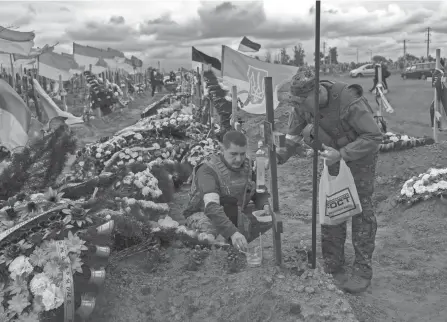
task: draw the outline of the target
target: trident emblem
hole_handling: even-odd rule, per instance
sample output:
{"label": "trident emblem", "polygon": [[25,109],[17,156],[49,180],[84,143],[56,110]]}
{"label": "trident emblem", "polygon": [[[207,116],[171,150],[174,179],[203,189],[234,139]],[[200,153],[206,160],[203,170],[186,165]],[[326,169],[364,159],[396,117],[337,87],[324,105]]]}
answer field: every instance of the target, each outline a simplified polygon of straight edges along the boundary
{"label": "trident emblem", "polygon": [[268,77],[268,71],[257,68],[249,65],[248,71],[247,72],[247,76],[249,84],[249,94],[247,100],[244,104],[246,106],[250,103],[255,104],[259,104],[263,101],[265,96],[264,87],[264,77]]}

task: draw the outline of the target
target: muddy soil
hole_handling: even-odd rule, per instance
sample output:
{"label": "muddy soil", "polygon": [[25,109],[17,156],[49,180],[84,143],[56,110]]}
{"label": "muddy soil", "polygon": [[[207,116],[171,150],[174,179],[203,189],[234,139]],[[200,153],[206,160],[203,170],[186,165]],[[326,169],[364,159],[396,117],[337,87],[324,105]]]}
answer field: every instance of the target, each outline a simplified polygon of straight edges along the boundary
{"label": "muddy soil", "polygon": [[[443,143],[433,146],[381,154],[378,164],[375,199],[378,228],[374,258],[374,278],[370,290],[359,296],[342,295],[334,289],[326,276],[316,271],[313,278],[308,276],[308,269],[300,278],[291,267],[299,265],[295,247],[311,246],[312,159],[295,157],[277,168],[281,215],[284,222],[283,249],[285,268],[279,270],[274,267],[272,260],[271,233],[264,236],[265,262],[262,268],[248,268],[237,274],[228,274],[224,268],[225,252],[217,250],[210,253],[202,267],[196,272],[185,270],[190,250],[183,248],[168,248],[169,259],[153,273],[146,255],[138,255],[123,262],[109,274],[103,291],[98,299],[96,310],[90,320],[95,322],[118,321],[315,321],[325,320],[381,322],[388,321],[446,321],[447,277],[447,265],[446,205],[438,200],[424,202],[409,208],[396,205],[395,199],[404,181],[432,167],[447,167],[447,145]],[[433,94],[429,82],[404,80],[393,74],[388,81],[391,91],[388,96],[395,111],[394,115],[384,115],[391,131],[416,136],[431,135],[432,131],[429,125],[428,110]],[[264,117],[244,115],[245,127],[253,147],[257,140],[258,125]],[[172,215],[176,220],[187,199],[187,187],[183,187],[172,206]],[[279,130],[284,129],[288,118],[288,106],[282,106],[275,112]],[[339,78],[343,81],[359,83],[367,90],[372,83],[372,79],[355,79]],[[353,261],[353,249],[349,234],[346,245],[347,263]],[[374,97],[367,92],[367,97],[374,107]],[[317,250],[320,251],[318,226]],[[445,139],[445,133],[440,133],[440,139]]]}

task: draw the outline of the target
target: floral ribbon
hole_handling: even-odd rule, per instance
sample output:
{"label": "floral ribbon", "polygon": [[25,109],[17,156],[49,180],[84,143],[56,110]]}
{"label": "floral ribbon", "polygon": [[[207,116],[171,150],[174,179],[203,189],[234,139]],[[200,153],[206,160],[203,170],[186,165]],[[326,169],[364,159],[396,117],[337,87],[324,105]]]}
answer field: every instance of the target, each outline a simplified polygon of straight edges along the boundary
{"label": "floral ribbon", "polygon": [[73,273],[71,267],[71,262],[68,256],[68,251],[65,242],[62,240],[56,242],[57,247],[58,251],[60,257],[65,263],[63,270],[63,275],[62,286],[64,293],[64,322],[74,322],[74,314],[75,316],[74,307],[74,296]]}
{"label": "floral ribbon", "polygon": [[39,215],[35,216],[16,225],[0,233],[0,242],[11,234],[24,226],[29,223],[49,213],[57,210],[61,210],[65,208],[65,206],[61,206],[54,208],[47,211]]}

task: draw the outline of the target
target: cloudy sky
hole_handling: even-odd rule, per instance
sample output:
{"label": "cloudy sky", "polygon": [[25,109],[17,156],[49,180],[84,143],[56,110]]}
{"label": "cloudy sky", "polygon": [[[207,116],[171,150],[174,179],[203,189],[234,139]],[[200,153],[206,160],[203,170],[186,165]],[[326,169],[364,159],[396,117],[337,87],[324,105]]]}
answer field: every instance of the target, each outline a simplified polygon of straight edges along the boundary
{"label": "cloudy sky", "polygon": [[[147,66],[154,66],[159,62],[167,70],[182,66],[190,67],[191,46],[219,58],[222,45],[234,46],[244,35],[263,46],[259,55],[262,59],[269,48],[274,56],[282,46],[290,49],[298,43],[303,44],[308,62],[313,61],[315,15],[313,8],[315,1],[303,0],[239,1],[227,2],[205,1],[158,1],[149,0],[140,2],[126,1],[113,2],[107,1],[74,1],[60,2],[50,1],[12,2],[0,1],[0,21],[3,26],[13,26],[20,31],[36,31],[35,46],[58,43],[56,51],[72,53],[72,42],[103,48],[111,47],[141,58]],[[357,60],[357,50],[359,62],[369,60],[371,52],[394,60],[403,54],[403,40],[407,40],[407,52],[419,56],[426,55],[426,28],[431,27],[430,53],[434,56],[435,48],[441,48],[441,56],[447,56],[447,46],[443,47],[443,39],[447,39],[447,1],[353,1],[336,0],[322,1],[321,26],[321,38],[327,47],[338,47],[339,61],[348,62]]]}

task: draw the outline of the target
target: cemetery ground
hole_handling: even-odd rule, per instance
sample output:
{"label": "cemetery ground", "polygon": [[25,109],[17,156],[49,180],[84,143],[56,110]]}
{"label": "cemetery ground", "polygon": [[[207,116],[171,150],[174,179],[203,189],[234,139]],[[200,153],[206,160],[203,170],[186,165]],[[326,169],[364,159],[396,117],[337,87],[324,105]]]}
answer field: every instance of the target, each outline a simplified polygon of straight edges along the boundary
{"label": "cemetery ground", "polygon": [[[111,271],[98,298],[97,307],[89,320],[94,322],[161,321],[232,321],[236,322],[275,321],[359,321],[375,322],[396,321],[445,321],[447,292],[447,210],[442,200],[430,200],[408,207],[396,204],[395,200],[406,180],[432,167],[447,168],[447,145],[443,143],[401,151],[381,153],[377,169],[376,192],[374,197],[378,227],[374,257],[374,277],[370,289],[360,296],[342,295],[331,287],[327,277],[318,273],[299,272],[300,259],[296,251],[311,246],[312,158],[295,157],[277,168],[281,215],[284,222],[283,245],[284,269],[274,268],[271,232],[263,237],[265,262],[261,268],[248,268],[237,274],[227,274],[223,269],[226,251],[212,250],[203,264],[196,272],[186,269],[190,250],[179,245],[168,248],[163,262],[154,267],[145,252],[126,259]],[[395,111],[394,115],[385,114],[389,131],[419,137],[424,135],[431,136],[428,108],[433,97],[433,90],[429,82],[414,80],[402,80],[399,75],[392,75],[388,81],[391,91],[387,96]],[[138,110],[149,104],[150,98],[140,104],[136,103],[117,120],[97,128],[95,139],[90,139],[84,134],[83,142],[89,142],[138,120]],[[264,120],[264,116],[242,115],[253,152],[259,138],[258,125]],[[171,204],[173,220],[180,220],[180,214],[188,199],[188,186],[184,186],[176,195],[176,200]],[[288,107],[283,104],[274,112],[278,130],[284,130],[287,123]],[[341,81],[361,84],[367,91],[372,84],[372,78],[352,79],[341,77]],[[347,264],[352,262],[354,256],[349,229],[346,247]],[[374,95],[366,93],[369,102],[375,107]],[[317,257],[321,260],[318,226]],[[446,133],[440,133],[440,141],[446,140]]]}

